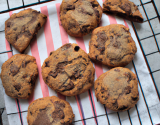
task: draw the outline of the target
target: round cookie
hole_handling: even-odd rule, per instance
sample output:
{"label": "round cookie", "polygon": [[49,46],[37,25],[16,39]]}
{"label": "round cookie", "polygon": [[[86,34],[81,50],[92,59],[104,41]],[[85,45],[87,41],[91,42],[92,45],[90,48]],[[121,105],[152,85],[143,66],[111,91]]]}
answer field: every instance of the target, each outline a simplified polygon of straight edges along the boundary
{"label": "round cookie", "polygon": [[94,85],[95,93],[97,100],[98,100],[108,108],[115,111],[124,111],[129,109],[133,107],[137,102],[139,100],[138,85],[136,78],[136,75],[132,72],[129,69],[120,67],[116,67],[104,73],[96,80]]}
{"label": "round cookie", "polygon": [[92,33],[91,39],[89,43],[89,56],[92,60],[101,62],[102,64],[107,65],[111,67],[125,66],[130,63],[133,59],[137,50],[136,45],[129,31],[129,28],[125,27],[124,25],[118,24],[112,24],[110,25],[96,28]]}
{"label": "round cookie", "polygon": [[51,52],[49,57],[45,60],[42,66],[42,74],[44,82],[51,88],[56,91],[66,96],[73,96],[84,92],[88,90],[93,84],[94,80],[94,76],[95,70],[91,61],[88,57],[88,55],[76,44],[70,44],[70,43],[64,45],[55,51]]}
{"label": "round cookie", "polygon": [[61,5],[60,8],[60,19],[63,27],[70,36],[79,37],[81,37],[88,34],[89,33],[95,28],[97,27],[97,26],[100,22],[102,15],[102,9],[97,0],[63,0]]}
{"label": "round cookie", "polygon": [[1,78],[4,89],[5,89],[5,93],[9,96],[13,98],[26,99],[30,96],[34,88],[36,79],[37,79],[38,74],[38,70],[36,62],[36,60],[33,56],[22,54],[16,54],[10,58],[5,62],[3,64],[1,68]]}
{"label": "round cookie", "polygon": [[70,125],[72,122],[75,116],[74,115],[71,107],[69,103],[66,101],[60,99],[55,96],[50,96],[52,97],[47,97],[38,99],[34,101],[29,105],[28,110],[27,119],[28,125]]}

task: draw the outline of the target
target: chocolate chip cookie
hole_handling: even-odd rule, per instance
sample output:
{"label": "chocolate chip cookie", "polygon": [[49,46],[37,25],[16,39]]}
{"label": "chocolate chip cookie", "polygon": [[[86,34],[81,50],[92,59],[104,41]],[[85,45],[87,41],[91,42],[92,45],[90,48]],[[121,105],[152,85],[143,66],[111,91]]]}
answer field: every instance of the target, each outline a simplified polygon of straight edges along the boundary
{"label": "chocolate chip cookie", "polygon": [[52,97],[47,97],[38,99],[34,101],[29,105],[28,110],[27,119],[28,125],[71,125],[72,122],[75,116],[74,115],[71,107],[69,103],[66,101],[60,99],[55,96],[50,96]]}
{"label": "chocolate chip cookie", "polygon": [[103,12],[109,14],[107,13],[112,14],[113,14],[129,20],[132,21],[138,22],[142,23],[143,22],[143,18],[142,15],[138,9],[138,7],[132,2],[128,0],[105,0],[103,4]]}
{"label": "chocolate chip cookie", "polygon": [[132,72],[129,69],[120,67],[116,67],[104,73],[96,80],[94,85],[95,93],[97,100],[98,100],[108,108],[115,111],[123,111],[127,110],[131,108],[136,104],[139,99],[138,86],[136,78],[136,75]]}
{"label": "chocolate chip cookie", "polygon": [[21,54],[16,54],[10,58],[5,62],[3,64],[1,68],[1,78],[3,86],[5,90],[5,93],[9,96],[13,98],[26,99],[30,96],[34,88],[36,79],[37,79],[38,74],[38,70],[36,62],[36,60],[33,56]]}
{"label": "chocolate chip cookie", "polygon": [[111,67],[124,66],[125,66],[132,61],[137,50],[136,45],[129,31],[129,28],[126,27],[120,24],[112,24],[110,25],[96,28],[92,33],[91,39],[89,43],[89,55],[92,60],[98,61],[102,63]]}
{"label": "chocolate chip cookie", "polygon": [[63,0],[61,5],[60,8],[60,19],[63,27],[70,36],[79,37],[81,37],[88,34],[89,33],[99,24],[102,16],[102,9],[97,0]]}
{"label": "chocolate chip cookie", "polygon": [[49,57],[45,60],[42,66],[42,74],[44,82],[51,88],[56,91],[66,96],[73,96],[84,92],[90,88],[93,84],[94,80],[94,76],[95,70],[91,61],[88,57],[88,55],[76,44],[70,44],[70,43],[64,45],[55,51],[51,52]]}
{"label": "chocolate chip cookie", "polygon": [[27,10],[20,11],[19,13],[12,14],[10,18],[5,22],[5,36],[8,42],[12,44],[11,45],[21,53],[26,49],[34,35],[37,34],[38,30],[42,27],[46,20],[47,16],[35,10],[31,9],[27,9]]}

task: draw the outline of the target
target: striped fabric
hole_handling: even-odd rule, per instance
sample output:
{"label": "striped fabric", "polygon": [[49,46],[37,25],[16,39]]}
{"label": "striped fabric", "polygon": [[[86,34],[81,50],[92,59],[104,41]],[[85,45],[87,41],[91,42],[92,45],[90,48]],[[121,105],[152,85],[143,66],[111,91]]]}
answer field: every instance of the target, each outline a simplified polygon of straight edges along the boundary
{"label": "striped fabric", "polygon": [[[65,31],[62,26],[60,20],[60,1],[55,1],[35,6],[30,8],[35,9],[48,16],[46,24],[42,27],[25,52],[25,54],[31,55],[35,57],[37,62],[39,74],[38,80],[36,82],[35,88],[34,92],[28,100],[21,100],[13,99],[4,94],[6,108],[10,125],[27,125],[26,117],[29,104],[34,100],[40,98],[54,95],[69,102],[72,107],[73,111],[75,115],[74,124],[77,125],[121,125],[119,124],[128,125],[142,125],[140,124],[149,125],[156,124],[160,123],[160,111],[159,113],[156,106],[159,104],[158,94],[157,96],[156,90],[148,70],[143,54],[132,27],[131,22],[121,19],[117,17],[111,16],[104,14],[102,16],[101,26],[105,26],[111,24],[122,24],[129,28],[132,36],[135,42],[136,42],[137,50],[136,56],[132,62],[126,66],[128,68],[136,74],[137,76],[139,88],[139,94],[140,98],[137,104],[131,109],[127,111],[123,112],[114,112],[106,108],[101,104],[97,101],[93,87],[86,92],[81,94],[74,97],[66,97],[50,89],[43,81],[41,71],[41,67],[44,61],[48,56],[50,52],[55,50],[63,45],[67,43],[77,43],[87,54],[89,51],[89,42],[91,34],[85,36],[81,38],[77,38],[69,36]],[[20,53],[12,47],[10,45],[5,39],[4,33],[2,39],[1,37],[3,43],[1,47],[8,51],[13,50],[13,52],[6,53],[0,55],[6,55],[3,57],[4,61],[11,57],[12,55]],[[110,69],[106,66],[95,63],[94,65],[95,69],[95,80],[103,73]],[[8,16],[8,18],[14,13],[21,11],[17,10],[5,14],[5,17]],[[103,0],[99,0],[100,5],[102,5]]]}

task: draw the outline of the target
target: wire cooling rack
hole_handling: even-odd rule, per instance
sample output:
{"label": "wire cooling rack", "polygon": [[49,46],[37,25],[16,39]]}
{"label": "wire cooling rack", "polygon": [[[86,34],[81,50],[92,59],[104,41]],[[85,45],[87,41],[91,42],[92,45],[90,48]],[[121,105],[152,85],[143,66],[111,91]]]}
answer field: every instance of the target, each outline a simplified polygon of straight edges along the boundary
{"label": "wire cooling rack", "polygon": [[[160,7],[158,8],[160,4],[160,0],[130,0],[132,1],[137,5],[144,18],[144,22],[141,24],[131,22],[134,29],[136,35],[144,56],[151,76],[158,96],[160,101],[160,77],[159,79],[160,73],[160,63],[159,65],[160,59],[160,54],[159,56],[160,48]],[[0,14],[10,11],[26,7],[32,6],[43,3],[52,1],[54,0],[31,0],[33,1],[28,0],[14,0],[15,2],[16,3],[18,1],[18,4],[14,4],[13,5],[13,0],[4,0],[0,0]],[[140,84],[140,88],[142,92],[145,102],[150,119],[151,124],[154,125],[153,120],[152,121],[153,117],[152,115],[151,117],[150,110],[145,99],[145,95],[144,95],[142,86]],[[3,121],[2,117],[4,113],[5,107],[1,107],[3,108],[0,108],[0,125],[3,125]],[[108,122],[109,125],[110,125],[110,121],[107,113],[104,115],[97,116],[86,119],[82,119],[85,120],[92,119],[98,117],[102,117],[106,115]],[[21,112],[20,107],[18,107],[19,111],[20,112],[16,114],[19,114],[21,119],[21,124],[23,124],[22,121]],[[11,52],[13,52],[11,44],[11,49],[10,51],[6,51],[0,52],[0,54]],[[140,116],[138,110],[136,105],[137,112],[139,119],[140,124],[142,124]],[[128,110],[129,121],[130,119],[130,124],[132,125],[132,120],[130,117],[129,111]],[[120,125],[122,124],[121,119],[119,115],[119,113],[116,114],[118,114],[119,122]],[[140,30],[139,26],[141,25],[143,26]],[[0,32],[4,32],[4,30],[1,30]],[[97,125],[99,124],[96,121]],[[17,99],[17,103],[19,103],[18,101]],[[7,115],[11,115],[13,114],[9,114]],[[156,125],[160,125],[160,124],[158,124]]]}

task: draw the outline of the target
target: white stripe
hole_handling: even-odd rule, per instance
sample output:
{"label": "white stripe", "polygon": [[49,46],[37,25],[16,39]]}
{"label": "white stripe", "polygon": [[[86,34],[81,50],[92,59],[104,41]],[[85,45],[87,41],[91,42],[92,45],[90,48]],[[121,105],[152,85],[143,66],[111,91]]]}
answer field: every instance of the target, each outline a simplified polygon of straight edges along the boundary
{"label": "white stripe", "polygon": [[8,117],[9,125],[21,125],[21,122],[18,114],[11,114],[13,115],[8,115]]}
{"label": "white stripe", "polygon": [[70,104],[72,108],[74,115],[75,113],[75,118],[74,119],[75,121],[80,120],[81,120],[81,119],[78,107],[77,103],[74,96],[70,97],[66,97],[66,102],[67,100]]}
{"label": "white stripe", "polygon": [[53,42],[54,44],[54,50],[56,50],[60,47],[62,46],[61,34],[60,33],[59,24],[57,14],[57,12],[55,4],[53,5],[51,5],[47,6],[48,10],[49,17],[51,30]]}

